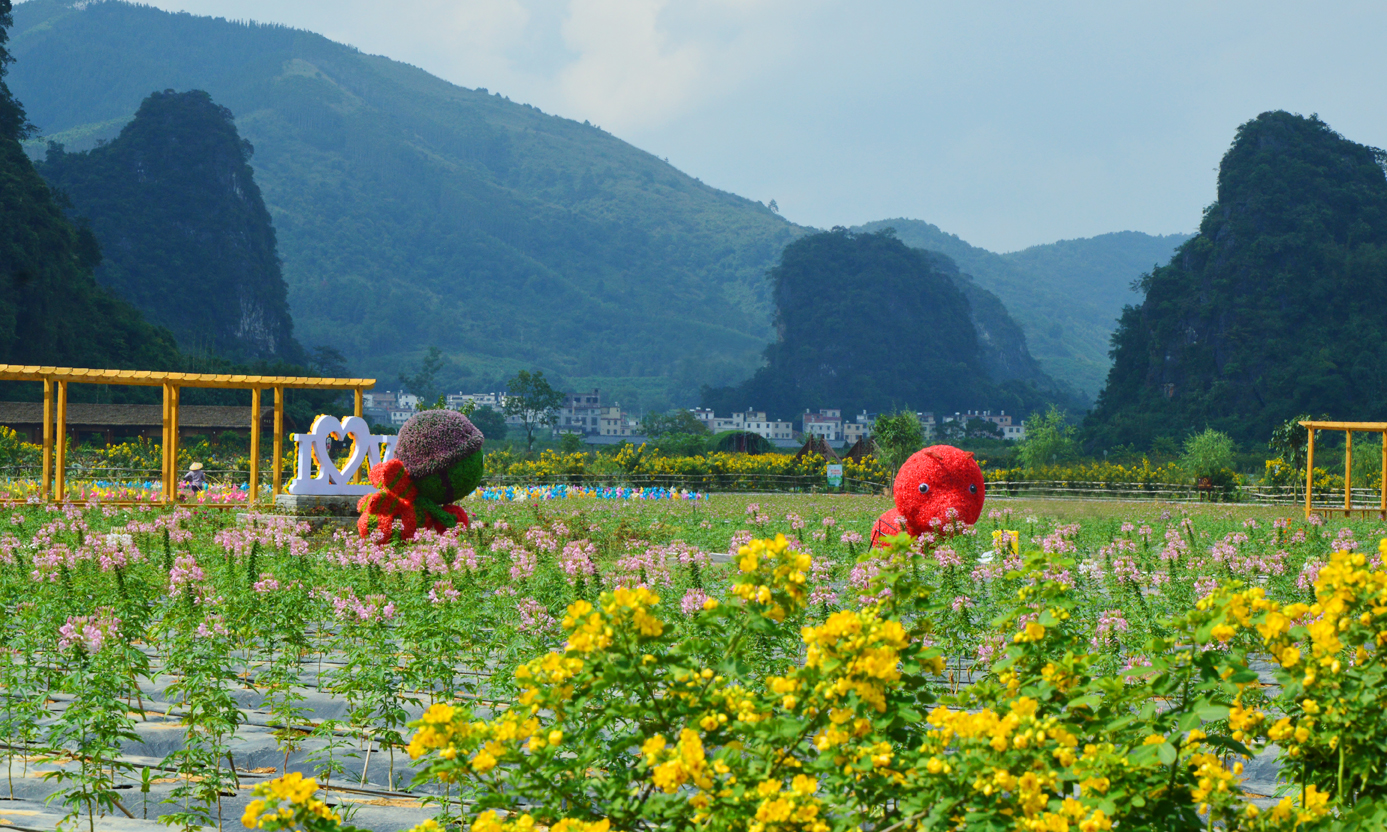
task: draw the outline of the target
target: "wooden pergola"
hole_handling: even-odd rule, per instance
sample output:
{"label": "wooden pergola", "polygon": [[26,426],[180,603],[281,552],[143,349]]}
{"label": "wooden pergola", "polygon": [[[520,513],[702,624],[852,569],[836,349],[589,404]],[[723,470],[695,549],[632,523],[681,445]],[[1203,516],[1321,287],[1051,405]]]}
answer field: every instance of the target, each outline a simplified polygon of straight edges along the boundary
{"label": "wooden pergola", "polygon": [[[1315,439],[1315,430],[1327,430],[1344,431],[1346,435],[1345,456],[1345,468],[1344,513],[1347,518],[1356,510],[1366,513],[1376,511],[1380,517],[1387,519],[1387,422],[1360,422],[1308,421],[1298,423],[1308,430],[1306,477],[1305,515],[1307,519],[1313,512],[1312,505]],[[1352,505],[1352,452],[1353,436],[1355,432],[1381,434],[1383,439],[1381,466],[1382,482],[1379,507],[1375,509],[1366,508],[1354,509]]]}
{"label": "wooden pergola", "polygon": [[248,503],[257,500],[259,488],[261,396],[263,391],[273,390],[273,494],[282,492],[284,390],[289,389],[353,391],[354,395],[354,414],[362,414],[362,392],[375,386],[375,379],[352,379],[185,373],[8,365],[0,365],[0,381],[42,382],[44,416],[40,497],[45,501],[62,500],[65,493],[66,442],[53,439],[66,436],[67,390],[70,383],[137,386],[158,386],[163,388],[162,501],[173,504],[177,498],[180,388],[250,389],[252,400],[246,417],[250,427],[250,471]]}

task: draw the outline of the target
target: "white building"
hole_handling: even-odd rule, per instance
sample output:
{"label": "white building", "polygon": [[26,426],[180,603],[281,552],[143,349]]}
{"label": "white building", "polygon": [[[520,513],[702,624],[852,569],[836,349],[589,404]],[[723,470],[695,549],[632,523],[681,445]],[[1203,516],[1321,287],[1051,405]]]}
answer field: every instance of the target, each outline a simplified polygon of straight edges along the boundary
{"label": "white building", "polygon": [[460,410],[470,402],[478,408],[486,406],[499,412],[504,409],[506,396],[504,392],[490,393],[460,393],[450,394],[445,397],[446,406],[450,409]]}
{"label": "white building", "polygon": [[871,435],[871,429],[876,417],[864,410],[851,421],[844,421],[842,426],[844,442],[848,444],[853,444],[862,439]]}
{"label": "white building", "polygon": [[573,433],[583,435],[598,435],[602,428],[600,423],[603,413],[599,388],[589,392],[575,393],[567,393],[563,405],[558,412],[554,430],[558,433]]}
{"label": "white building", "polygon": [[781,420],[769,419],[764,411],[754,411],[736,412],[726,417],[718,417],[711,410],[704,408],[693,408],[690,412],[714,434],[726,431],[734,431],[755,433],[771,440],[791,440],[795,439],[793,423]]}
{"label": "white building", "polygon": [[953,421],[965,425],[972,420],[980,420],[990,422],[1000,428],[1001,438],[1011,441],[1019,441],[1024,440],[1025,436],[1024,424],[1015,424],[1012,416],[1000,411],[994,413],[990,411],[974,411],[970,410],[965,413],[956,413],[951,417],[945,417],[944,421]]}
{"label": "white building", "polygon": [[614,405],[601,409],[597,417],[597,434],[603,436],[626,437],[637,435],[638,423],[622,411],[618,405]]}
{"label": "white building", "polygon": [[831,443],[837,443],[843,441],[843,422],[840,409],[822,409],[817,413],[806,410],[802,418],[802,428],[804,436],[818,436]]}

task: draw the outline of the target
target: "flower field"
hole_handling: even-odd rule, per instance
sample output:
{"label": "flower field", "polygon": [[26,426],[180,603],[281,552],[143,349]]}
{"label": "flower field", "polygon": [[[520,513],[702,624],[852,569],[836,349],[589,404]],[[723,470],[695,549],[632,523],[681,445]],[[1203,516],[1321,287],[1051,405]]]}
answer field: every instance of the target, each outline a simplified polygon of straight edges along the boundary
{"label": "flower field", "polygon": [[974,526],[868,551],[864,542],[885,498],[847,495],[712,498],[468,501],[473,529],[384,548],[280,518],[239,526],[229,511],[34,504],[0,510],[0,736],[7,737],[0,821],[30,829],[247,826],[274,829],[847,829],[1381,829],[1387,760],[1381,645],[1387,642],[1387,574],[1381,567],[1381,522],[1305,522],[1258,509],[1140,505],[1062,514],[1051,505],[1006,500]]}

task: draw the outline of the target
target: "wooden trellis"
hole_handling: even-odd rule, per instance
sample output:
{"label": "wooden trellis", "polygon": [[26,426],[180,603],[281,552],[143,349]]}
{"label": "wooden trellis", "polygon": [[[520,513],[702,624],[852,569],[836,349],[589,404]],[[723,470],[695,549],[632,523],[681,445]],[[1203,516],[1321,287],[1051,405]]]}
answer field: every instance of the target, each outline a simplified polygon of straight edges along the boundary
{"label": "wooden trellis", "polygon": [[[1344,514],[1351,517],[1352,511],[1377,512],[1382,519],[1387,519],[1387,422],[1300,421],[1300,425],[1307,428],[1308,436],[1306,471],[1305,514],[1307,518],[1312,514],[1315,430],[1330,430],[1346,432],[1344,485]],[[1382,479],[1380,490],[1380,505],[1377,509],[1365,508],[1355,509],[1352,505],[1352,454],[1353,436],[1355,432],[1380,434],[1383,438],[1381,463]],[[1339,509],[1323,509],[1328,513]]]}
{"label": "wooden trellis", "polygon": [[178,476],[177,465],[180,388],[249,389],[253,400],[248,414],[250,427],[250,470],[248,501],[253,502],[258,498],[260,453],[260,416],[262,391],[272,390],[274,395],[272,480],[274,495],[282,492],[284,390],[290,389],[354,391],[354,415],[362,415],[363,391],[375,386],[375,379],[350,379],[163,372],[8,365],[0,365],[0,381],[41,381],[44,395],[42,462],[40,496],[45,501],[62,500],[65,493],[66,441],[55,441],[55,437],[64,437],[67,429],[67,386],[72,383],[163,387],[162,498],[165,503],[176,502]]}

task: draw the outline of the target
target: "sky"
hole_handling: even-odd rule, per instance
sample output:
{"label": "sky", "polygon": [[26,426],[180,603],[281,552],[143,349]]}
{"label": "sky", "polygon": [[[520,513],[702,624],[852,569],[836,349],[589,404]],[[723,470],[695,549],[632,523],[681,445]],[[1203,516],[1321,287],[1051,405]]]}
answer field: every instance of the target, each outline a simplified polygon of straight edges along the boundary
{"label": "sky", "polygon": [[1317,115],[1352,141],[1387,146],[1387,85],[1380,83],[1381,36],[1387,29],[1387,2],[1349,2],[1017,2],[905,0],[227,0],[145,0],[163,9],[292,25],[416,66],[461,86],[487,89],[560,116],[589,121],[712,185],[777,207],[791,221],[822,228],[899,217],[927,220],[975,245],[998,251],[1122,230],[1190,234],[1215,194],[1216,168],[1238,125],[1270,109]]}

